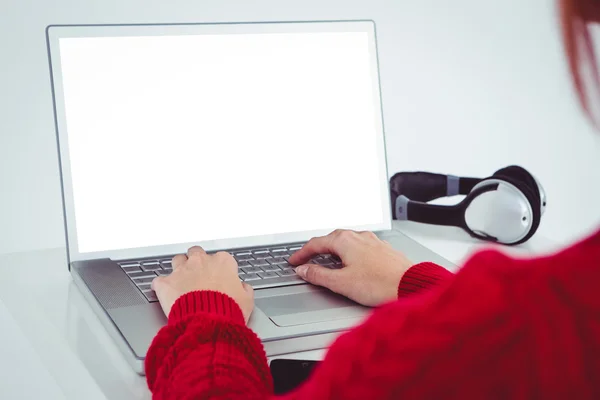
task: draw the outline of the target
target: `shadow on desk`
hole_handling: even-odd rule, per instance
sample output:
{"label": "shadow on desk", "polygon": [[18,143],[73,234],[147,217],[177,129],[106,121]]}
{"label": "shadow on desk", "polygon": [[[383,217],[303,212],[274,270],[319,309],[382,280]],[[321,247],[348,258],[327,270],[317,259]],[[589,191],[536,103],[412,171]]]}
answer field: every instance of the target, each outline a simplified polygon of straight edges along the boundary
{"label": "shadow on desk", "polygon": [[[560,249],[559,245],[553,241],[549,240],[538,232],[528,241],[522,244],[515,246],[510,246],[489,242],[474,238],[466,232],[458,227],[440,226],[420,223],[409,221],[394,221],[394,228],[415,240],[423,243],[428,247],[460,265],[473,254],[478,251],[486,249],[495,249],[515,257],[529,258],[548,254]],[[446,249],[461,249],[462,255],[459,260],[452,254],[443,254]]]}
{"label": "shadow on desk", "polygon": [[432,225],[408,221],[399,222],[395,222],[395,228],[409,235],[414,234],[431,239],[440,240],[451,242],[459,243],[463,245],[466,243],[479,244],[483,242],[472,237],[462,229],[456,227]]}

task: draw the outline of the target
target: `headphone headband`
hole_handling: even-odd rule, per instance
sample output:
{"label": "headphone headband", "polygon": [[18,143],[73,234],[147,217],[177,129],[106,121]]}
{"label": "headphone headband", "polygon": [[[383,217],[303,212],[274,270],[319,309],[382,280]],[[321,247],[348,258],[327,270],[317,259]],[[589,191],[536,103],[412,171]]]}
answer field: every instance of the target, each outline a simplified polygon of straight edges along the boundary
{"label": "headphone headband", "polygon": [[398,196],[403,195],[414,201],[427,202],[443,197],[468,194],[482,179],[476,178],[469,178],[425,172],[402,172],[394,175],[390,180],[390,187],[393,204]]}

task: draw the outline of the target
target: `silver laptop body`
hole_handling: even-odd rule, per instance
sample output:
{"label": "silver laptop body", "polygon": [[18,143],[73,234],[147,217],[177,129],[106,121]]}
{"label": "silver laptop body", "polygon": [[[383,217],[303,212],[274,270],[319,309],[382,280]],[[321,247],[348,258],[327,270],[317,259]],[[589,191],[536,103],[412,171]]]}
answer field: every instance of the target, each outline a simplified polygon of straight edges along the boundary
{"label": "silver laptop body", "polygon": [[[238,260],[240,278],[255,287],[256,307],[248,325],[262,338],[268,356],[327,347],[340,332],[358,324],[371,310],[321,288],[310,285],[298,278],[286,259],[312,237],[326,234],[337,228],[374,231],[415,262],[427,260],[451,264],[392,228],[375,32],[373,21],[266,23],[48,26],[47,37],[59,154],[69,268],[75,282],[134,369],[142,375],[145,355],[152,338],[167,321],[149,284],[155,276],[170,274],[172,257],[197,244],[209,251],[227,250]],[[339,260],[322,254],[313,261],[331,268],[341,268]]]}

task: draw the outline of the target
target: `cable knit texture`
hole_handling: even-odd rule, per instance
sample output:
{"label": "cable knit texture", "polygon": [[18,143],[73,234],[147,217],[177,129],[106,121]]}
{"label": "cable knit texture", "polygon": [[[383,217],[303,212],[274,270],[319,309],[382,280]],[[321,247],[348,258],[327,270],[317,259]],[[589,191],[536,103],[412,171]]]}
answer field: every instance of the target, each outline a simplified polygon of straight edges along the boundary
{"label": "cable knit texture", "polygon": [[429,262],[425,262],[414,265],[403,276],[398,288],[398,297],[400,298],[419,292],[423,292],[435,287],[438,285],[443,283],[451,278],[452,273],[439,265]]}
{"label": "cable knit texture", "polygon": [[[377,308],[365,322],[338,337],[328,351],[323,361],[301,387],[283,397],[293,399],[396,399],[489,398],[600,399],[600,293],[600,233],[564,251],[536,259],[513,259],[495,250],[482,251],[471,258],[456,276],[431,263],[417,264],[408,271],[398,288],[400,300]],[[182,296],[174,306],[167,325],[160,330],[149,349],[146,361],[147,381],[155,399],[265,399],[273,396],[273,389],[265,354],[259,339],[244,323],[239,307],[228,296],[214,292],[195,292]]]}

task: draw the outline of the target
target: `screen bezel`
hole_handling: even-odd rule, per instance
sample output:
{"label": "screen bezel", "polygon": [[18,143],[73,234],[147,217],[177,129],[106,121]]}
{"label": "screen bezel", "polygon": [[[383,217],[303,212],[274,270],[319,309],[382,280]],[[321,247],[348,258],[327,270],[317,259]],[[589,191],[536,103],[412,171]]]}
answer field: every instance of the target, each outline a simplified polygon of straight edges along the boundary
{"label": "screen bezel", "polygon": [[63,213],[68,257],[69,262],[103,258],[122,259],[149,257],[181,253],[194,245],[199,245],[208,250],[230,249],[303,242],[313,237],[328,234],[328,230],[316,230],[290,233],[234,238],[156,246],[81,253],[78,248],[77,234],[68,145],[68,133],[65,119],[64,96],[62,84],[59,40],[63,38],[84,37],[144,36],[215,34],[309,32],[364,32],[368,34],[371,59],[374,99],[376,112],[377,146],[383,219],[381,224],[339,227],[356,230],[385,231],[391,229],[391,210],[385,141],[375,23],[369,19],[355,21],[317,21],[226,23],[141,24],[89,25],[51,25],[47,27],[46,32],[58,151],[63,203]]}

